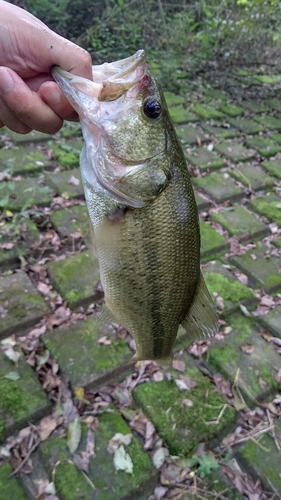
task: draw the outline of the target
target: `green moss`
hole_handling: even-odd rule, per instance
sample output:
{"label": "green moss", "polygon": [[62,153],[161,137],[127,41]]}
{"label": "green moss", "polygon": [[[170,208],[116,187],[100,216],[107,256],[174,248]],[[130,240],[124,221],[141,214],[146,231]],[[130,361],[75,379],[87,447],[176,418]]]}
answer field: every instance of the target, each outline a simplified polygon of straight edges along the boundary
{"label": "green moss", "polygon": [[267,196],[262,198],[256,198],[251,201],[251,205],[258,213],[267,217],[269,221],[274,222],[276,222],[280,227],[281,225],[281,198],[274,201],[267,200]]}
{"label": "green moss", "polygon": [[[155,425],[158,432],[165,442],[168,447],[171,454],[180,455],[189,455],[200,442],[204,441],[208,442],[230,422],[234,417],[235,412],[231,408],[226,408],[221,420],[217,425],[209,425],[210,421],[217,418],[220,411],[225,402],[223,398],[212,385],[209,380],[202,375],[196,368],[192,369],[188,369],[186,375],[198,384],[192,388],[187,393],[179,390],[174,381],[165,381],[158,383],[146,383],[139,386],[133,391],[133,396],[135,400]],[[187,397],[193,402],[193,406],[187,408],[182,401]]]}
{"label": "green moss", "polygon": [[239,280],[232,280],[227,278],[221,274],[212,272],[210,273],[206,272],[204,275],[205,280],[210,293],[217,292],[224,300],[229,306],[238,306],[244,300],[253,298],[254,294],[252,290],[238,281]]}
{"label": "green moss", "polygon": [[9,475],[14,471],[6,461],[0,467],[0,488],[1,496],[3,500],[12,500],[10,499],[19,500],[27,500],[27,498],[20,486],[16,477],[9,478]]}
{"label": "green moss", "polygon": [[232,117],[235,117],[240,115],[244,113],[244,109],[242,107],[228,104],[220,107],[220,110],[224,113]]}
{"label": "green moss", "polygon": [[[254,400],[262,395],[267,390],[272,387],[277,387],[278,385],[274,377],[276,373],[276,366],[278,366],[278,355],[272,348],[256,331],[254,321],[246,318],[240,314],[231,315],[229,323],[233,330],[224,340],[213,345],[208,351],[207,358],[210,365],[233,383],[234,378],[250,405]],[[251,354],[242,353],[241,346],[245,344],[253,345],[253,350]],[[259,379],[263,380],[266,384],[265,388],[260,386]]]}
{"label": "green moss", "polygon": [[[128,474],[123,471],[116,471],[113,462],[113,455],[109,454],[107,450],[108,443],[116,433],[131,434],[131,431],[119,413],[113,411],[99,416],[99,424],[95,433],[95,450],[96,456],[90,459],[88,476],[94,485],[96,489],[92,489],[75,466],[68,462],[71,457],[64,438],[52,437],[46,442],[41,444],[39,450],[45,466],[51,473],[55,464],[60,461],[56,468],[55,479],[56,490],[61,500],[92,500],[96,499],[109,500],[128,498],[130,493],[134,497],[135,491],[141,487],[145,490],[146,485],[155,473],[154,468],[150,459],[137,439],[133,437],[131,444],[125,447],[133,462],[133,474]],[[85,450],[87,435],[87,427],[82,424],[82,436],[77,453]]]}
{"label": "green moss", "polygon": [[281,177],[281,160],[279,159],[273,159],[275,160],[266,161],[262,162],[262,166],[273,175],[278,178],[280,179]]}
{"label": "green moss", "polygon": [[168,107],[172,106],[176,106],[182,104],[184,104],[184,98],[171,92],[167,91],[166,93],[165,91],[165,96],[166,102]]}
{"label": "green moss", "polygon": [[[110,331],[107,332],[96,319],[90,317],[85,320],[77,323],[67,328],[61,328],[54,333],[49,333],[44,336],[44,343],[56,358],[63,373],[67,374],[72,387],[84,387],[103,376],[124,363],[129,353],[129,349],[125,340],[113,337]],[[99,338],[107,334],[111,341],[111,345],[103,345],[98,342]]]}
{"label": "green moss", "polygon": [[255,149],[263,156],[267,158],[273,156],[280,151],[280,146],[271,140],[265,137],[257,136],[259,137],[254,137],[250,139],[247,139],[246,144],[249,148],[251,148]]}
{"label": "green moss", "polygon": [[196,105],[192,107],[192,110],[202,118],[207,120],[214,119],[220,119],[226,117],[223,113],[219,111],[215,108],[210,106],[200,104],[196,104]]}
{"label": "green moss", "polygon": [[[274,490],[278,494],[281,490],[280,461],[280,453],[277,449],[272,438],[269,435],[265,434],[260,437],[258,444],[253,440],[249,440],[247,443],[239,453],[243,464],[245,467],[250,469],[250,473],[259,476],[266,489]],[[275,422],[275,432],[278,436],[281,430],[281,425],[277,419]]]}
{"label": "green moss", "polygon": [[75,307],[80,301],[88,298],[94,295],[94,287],[99,278],[98,262],[96,258],[86,251],[62,260],[53,262],[48,266],[48,270],[52,284],[57,288],[59,292],[70,307]]}

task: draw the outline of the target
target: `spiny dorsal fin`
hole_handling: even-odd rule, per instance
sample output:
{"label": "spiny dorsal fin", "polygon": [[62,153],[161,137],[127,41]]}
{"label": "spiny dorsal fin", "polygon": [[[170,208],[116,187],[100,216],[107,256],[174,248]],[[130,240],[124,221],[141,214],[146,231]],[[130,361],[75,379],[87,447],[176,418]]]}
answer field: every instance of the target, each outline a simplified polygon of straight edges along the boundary
{"label": "spiny dorsal fin", "polygon": [[202,273],[200,271],[200,276],[194,296],[193,301],[186,316],[182,322],[182,325],[190,336],[197,340],[202,340],[214,336],[218,331],[218,319],[214,305],[204,280]]}

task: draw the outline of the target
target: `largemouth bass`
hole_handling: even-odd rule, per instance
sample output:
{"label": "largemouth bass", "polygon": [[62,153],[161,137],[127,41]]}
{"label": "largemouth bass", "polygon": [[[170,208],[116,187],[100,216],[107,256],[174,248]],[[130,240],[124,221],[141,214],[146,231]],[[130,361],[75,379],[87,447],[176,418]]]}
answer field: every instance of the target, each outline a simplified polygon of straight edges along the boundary
{"label": "largemouth bass", "polygon": [[57,67],[53,68],[53,76],[63,92],[79,115],[85,142],[82,150],[80,163],[87,205],[93,229],[96,253],[99,261],[101,281],[104,289],[106,308],[118,322],[132,334],[136,344],[135,360],[156,360],[165,365],[171,361],[173,344],[180,324],[184,327],[192,339],[201,339],[211,337],[217,332],[217,316],[200,269],[200,237],[197,207],[184,156],[169,115],[162,90],[150,73],[142,50],[134,55],[120,61],[93,66],[93,82],[73,75]]}

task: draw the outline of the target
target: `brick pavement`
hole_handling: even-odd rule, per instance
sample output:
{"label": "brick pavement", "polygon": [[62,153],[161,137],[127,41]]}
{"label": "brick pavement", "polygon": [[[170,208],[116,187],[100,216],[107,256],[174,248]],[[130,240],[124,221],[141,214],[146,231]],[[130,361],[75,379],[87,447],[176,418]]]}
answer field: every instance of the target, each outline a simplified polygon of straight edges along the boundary
{"label": "brick pavement", "polygon": [[[229,431],[238,427],[241,407],[254,409],[260,404],[271,401],[280,388],[281,357],[276,348],[281,337],[281,306],[278,302],[281,290],[280,248],[281,244],[281,153],[280,136],[281,122],[278,89],[269,87],[266,98],[234,100],[226,93],[202,87],[194,102],[183,91],[176,95],[167,91],[167,99],[193,179],[200,214],[203,271],[210,291],[216,301],[222,322],[222,335],[209,348],[199,364],[194,350],[186,351],[191,341],[181,331],[175,345],[176,360],[182,361],[182,372],[172,370],[172,380],[151,380],[134,388],[125,413],[112,404],[110,412],[97,412],[96,454],[91,458],[87,476],[75,464],[64,433],[58,431],[42,442],[31,457],[34,466],[28,473],[7,479],[12,470],[7,457],[0,466],[0,499],[35,499],[41,480],[53,480],[59,500],[97,499],[104,500],[146,499],[159,483],[159,473],[137,433],[127,448],[133,462],[134,474],[115,470],[106,446],[116,432],[131,433],[128,414],[141,411],[154,425],[159,437],[175,461],[191,456],[201,443],[214,452]],[[82,141],[76,126],[67,126],[53,138],[37,132],[22,137],[2,128],[1,133],[3,146],[0,150],[0,196],[2,212],[0,220],[0,339],[22,338],[44,318],[52,318],[54,313],[66,314],[40,337],[73,393],[83,390],[97,392],[101,386],[113,380],[124,381],[128,373],[122,372],[122,364],[131,352],[125,335],[116,335],[116,328],[104,327],[97,321],[95,313],[102,299],[96,258],[92,255],[86,211],[78,165],[78,156]],[[44,386],[25,350],[16,345],[13,349],[21,355],[16,364],[1,353],[0,376],[0,444],[5,445],[8,437],[30,424],[36,424],[54,409],[52,398],[47,396]],[[260,479],[264,489],[281,498],[281,455],[276,446],[281,426],[277,418],[275,441],[269,433],[264,433],[260,442],[253,438],[233,447],[232,452],[243,470],[254,479]],[[227,490],[226,498],[243,498],[222,472],[214,471],[199,483],[206,494]],[[228,405],[225,396],[218,391],[207,375],[219,373],[229,382],[242,405]],[[87,428],[84,422],[78,452],[85,452]],[[256,77],[256,95],[267,84]],[[76,322],[70,322],[71,313],[77,313]],[[182,498],[202,498],[185,493]],[[192,381],[191,387],[186,387],[187,379]]]}

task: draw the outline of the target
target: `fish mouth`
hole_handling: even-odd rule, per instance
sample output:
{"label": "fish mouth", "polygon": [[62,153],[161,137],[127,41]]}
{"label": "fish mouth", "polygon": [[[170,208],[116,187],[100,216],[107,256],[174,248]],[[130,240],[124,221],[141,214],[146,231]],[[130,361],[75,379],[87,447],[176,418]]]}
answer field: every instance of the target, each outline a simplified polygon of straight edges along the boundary
{"label": "fish mouth", "polygon": [[141,81],[145,75],[146,65],[145,58],[145,54],[143,50],[139,50],[133,55],[127,58],[118,61],[92,66],[93,74],[93,81],[72,74],[57,66],[52,67],[52,75],[54,79],[59,85],[77,112],[72,95],[74,91],[80,92],[91,98],[95,98],[101,101],[113,101],[119,98],[132,87]]}

